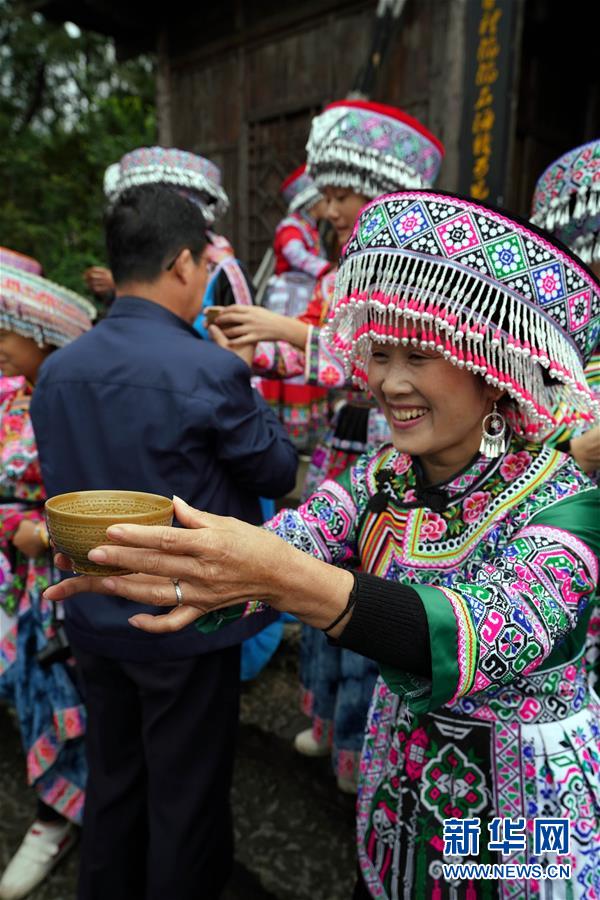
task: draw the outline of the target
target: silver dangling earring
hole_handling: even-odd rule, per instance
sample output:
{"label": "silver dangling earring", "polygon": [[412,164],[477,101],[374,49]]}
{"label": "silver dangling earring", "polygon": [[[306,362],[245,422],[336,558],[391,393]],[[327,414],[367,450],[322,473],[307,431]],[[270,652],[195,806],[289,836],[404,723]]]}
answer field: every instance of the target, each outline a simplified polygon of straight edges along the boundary
{"label": "silver dangling earring", "polygon": [[506,451],[506,434],[507,430],[506,421],[502,414],[498,411],[496,402],[494,402],[493,412],[485,416],[482,422],[482,438],[479,450],[485,456],[492,459],[500,456]]}

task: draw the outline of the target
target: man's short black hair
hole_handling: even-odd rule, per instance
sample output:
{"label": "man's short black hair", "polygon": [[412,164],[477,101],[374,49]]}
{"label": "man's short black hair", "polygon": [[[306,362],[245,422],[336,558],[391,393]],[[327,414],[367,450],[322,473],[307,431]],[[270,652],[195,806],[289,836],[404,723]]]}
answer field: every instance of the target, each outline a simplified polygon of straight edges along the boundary
{"label": "man's short black hair", "polygon": [[207,242],[205,220],[200,208],[171,187],[151,184],[129,189],[108,209],[105,218],[105,231],[108,260],[116,285],[133,281],[154,282],[160,274],[183,249],[188,248],[197,262]]}

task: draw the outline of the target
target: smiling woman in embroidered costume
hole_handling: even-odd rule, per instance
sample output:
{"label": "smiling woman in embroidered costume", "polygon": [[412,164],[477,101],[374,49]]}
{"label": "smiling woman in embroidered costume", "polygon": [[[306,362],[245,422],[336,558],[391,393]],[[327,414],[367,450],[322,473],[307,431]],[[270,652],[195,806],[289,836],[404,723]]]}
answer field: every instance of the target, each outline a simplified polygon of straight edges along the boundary
{"label": "smiling woman in embroidered costume", "polygon": [[[598,418],[599,409],[582,377],[591,333],[600,318],[600,285],[578,260],[542,233],[486,206],[438,192],[410,191],[379,198],[364,209],[344,251],[329,332],[345,362],[346,372],[375,392],[389,420],[393,442],[363,456],[337,479],[328,480],[297,510],[282,510],[263,531],[175,504],[183,529],[116,527],[107,533],[117,544],[90,552],[94,561],[125,566],[141,574],[93,581],[93,589],[174,608],[173,578],[178,578],[184,604],[159,617],[135,616],[131,623],[149,631],[178,629],[198,616],[201,629],[214,629],[267,603],[327,632],[333,641],[376,659],[382,669],[372,700],[362,755],[357,817],[361,878],[354,897],[584,898],[600,891],[600,705],[589,684],[583,653],[590,606],[598,581],[598,490],[569,457],[542,443],[560,397],[577,419]],[[571,864],[571,881],[444,881],[444,820],[480,819],[482,829],[481,850],[466,853],[472,862]],[[569,854],[536,855],[532,841],[533,819],[569,817],[571,829]],[[496,817],[519,820],[522,837],[501,860],[487,845],[487,824]],[[79,577],[48,589],[54,600],[92,589],[91,579]]]}
{"label": "smiling woman in embroidered costume", "polygon": [[90,328],[96,311],[88,301],[42,277],[39,262],[7,248],[0,248],[0,699],[14,706],[26,754],[28,780],[38,795],[37,817],[0,880],[0,897],[15,900],[28,894],[48,873],[76,840],[72,822],[81,823],[87,770],[83,751],[84,707],[64,655],[52,663],[52,646],[60,650],[56,634],[58,626],[52,603],[41,599],[42,590],[55,579],[43,516],[44,492],[29,407],[38,371],[52,349],[66,344]]}

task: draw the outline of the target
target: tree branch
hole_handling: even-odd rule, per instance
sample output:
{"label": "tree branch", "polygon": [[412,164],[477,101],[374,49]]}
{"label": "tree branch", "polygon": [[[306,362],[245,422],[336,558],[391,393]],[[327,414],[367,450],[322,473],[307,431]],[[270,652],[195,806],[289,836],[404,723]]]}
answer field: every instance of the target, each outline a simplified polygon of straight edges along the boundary
{"label": "tree branch", "polygon": [[28,127],[36,114],[41,107],[46,87],[46,64],[44,60],[41,60],[36,70],[35,74],[33,90],[22,122],[17,130],[17,134],[22,134]]}

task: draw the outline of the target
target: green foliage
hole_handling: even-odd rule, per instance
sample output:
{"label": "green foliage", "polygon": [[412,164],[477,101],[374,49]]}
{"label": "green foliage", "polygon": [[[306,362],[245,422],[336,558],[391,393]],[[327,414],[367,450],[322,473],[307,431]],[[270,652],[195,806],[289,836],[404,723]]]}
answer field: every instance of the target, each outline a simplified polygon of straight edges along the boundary
{"label": "green foliage", "polygon": [[90,264],[105,264],[102,229],[103,196],[102,181],[105,168],[134,147],[155,143],[156,133],[153,62],[148,57],[117,64],[111,39],[92,33],[70,34],[64,26],[47,22],[38,14],[19,15],[14,0],[0,0],[0,239],[0,243],[40,260],[48,277],[81,293],[85,292],[81,271]]}

